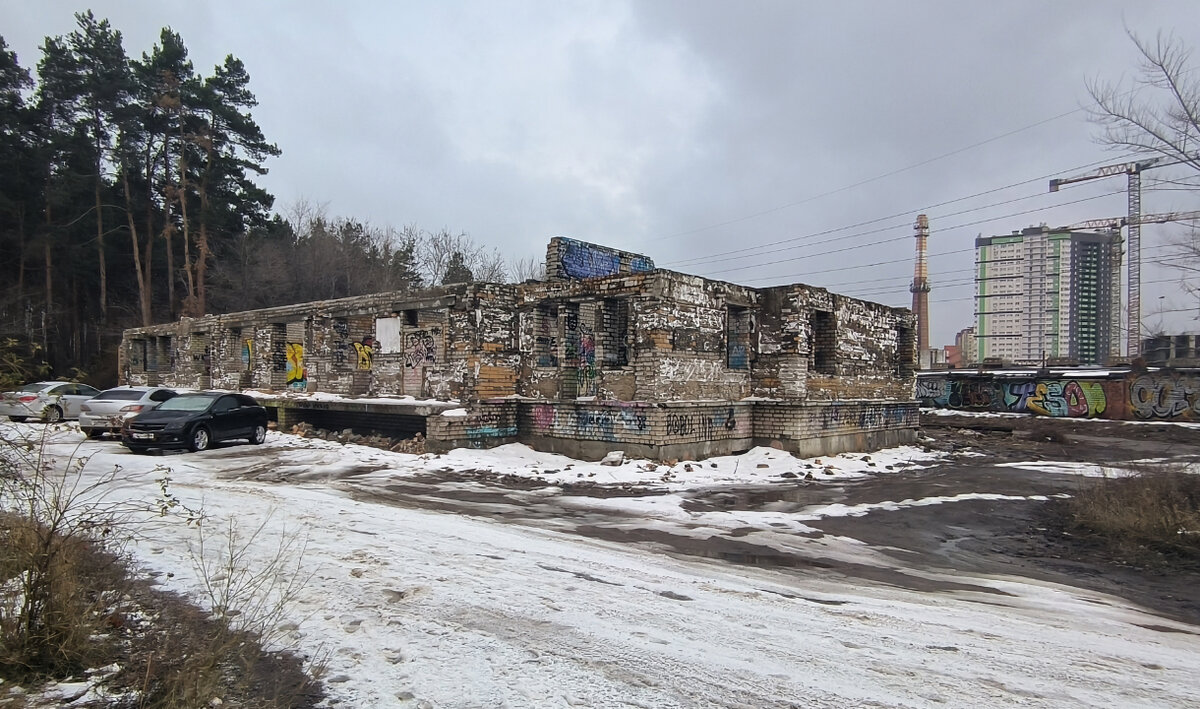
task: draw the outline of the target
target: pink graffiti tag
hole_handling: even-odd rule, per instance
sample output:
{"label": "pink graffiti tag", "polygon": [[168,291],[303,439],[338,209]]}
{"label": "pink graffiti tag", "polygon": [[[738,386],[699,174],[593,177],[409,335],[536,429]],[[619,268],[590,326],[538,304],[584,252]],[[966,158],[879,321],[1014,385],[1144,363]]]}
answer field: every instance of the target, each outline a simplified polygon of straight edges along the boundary
{"label": "pink graffiti tag", "polygon": [[556,417],[556,411],[554,407],[550,405],[539,405],[534,407],[534,412],[535,428],[540,431],[548,431],[553,429]]}

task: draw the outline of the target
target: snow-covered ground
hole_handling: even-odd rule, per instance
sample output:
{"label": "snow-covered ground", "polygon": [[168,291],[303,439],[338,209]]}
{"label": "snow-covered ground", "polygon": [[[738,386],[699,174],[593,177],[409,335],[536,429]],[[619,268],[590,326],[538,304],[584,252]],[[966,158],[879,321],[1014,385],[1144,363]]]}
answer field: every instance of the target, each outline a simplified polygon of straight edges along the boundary
{"label": "snow-covered ground", "polygon": [[[1092,707],[1200,707],[1200,629],[1150,614],[1118,598],[1023,578],[976,576],[953,572],[909,571],[963,590],[920,592],[835,575],[816,568],[771,570],[690,558],[477,516],[417,510],[351,498],[347,481],[357,490],[441,471],[486,471],[543,480],[545,494],[595,508],[610,504],[651,524],[686,516],[693,529],[751,527],[778,537],[804,532],[804,521],[837,514],[886,514],[890,509],[975,499],[970,495],[881,503],[865,509],[830,506],[796,512],[688,512],[678,494],[700,486],[789,480],[784,473],[817,479],[900,473],[904,468],[936,462],[917,448],[805,461],[771,450],[665,468],[634,460],[614,468],[537,453],[521,446],[420,457],[271,433],[263,448],[227,447],[201,453],[152,457],[131,455],[114,442],[87,441],[69,426],[52,432],[47,450],[61,462],[74,453],[90,457],[84,475],[97,477],[120,466],[108,499],[152,500],[158,495],[164,466],[170,469],[169,490],[188,506],[204,509],[210,534],[232,521],[246,534],[265,524],[249,551],[253,564],[267,564],[285,536],[305,541],[301,565],[307,583],[280,630],[303,654],[327,654],[329,702],[344,707]],[[192,559],[197,530],[182,523],[160,525],[151,541],[136,542],[134,553],[167,587],[199,596],[200,581]],[[653,494],[583,499],[568,488],[581,481],[644,488]],[[885,564],[869,546],[846,539],[838,551],[864,564]]]}

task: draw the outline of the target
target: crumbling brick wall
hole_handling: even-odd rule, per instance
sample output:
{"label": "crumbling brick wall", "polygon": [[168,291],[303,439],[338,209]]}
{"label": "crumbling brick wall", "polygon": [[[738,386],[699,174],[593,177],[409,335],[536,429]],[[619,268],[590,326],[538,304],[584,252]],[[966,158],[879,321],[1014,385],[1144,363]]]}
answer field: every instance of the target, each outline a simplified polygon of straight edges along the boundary
{"label": "crumbling brick wall", "polygon": [[[127,383],[159,383],[181,387],[330,392],[347,396],[401,396],[462,402],[468,410],[464,420],[434,422],[429,438],[491,445],[523,435],[555,446],[623,444],[657,451],[728,452],[756,441],[796,441],[803,437],[833,439],[879,432],[868,425],[852,431],[813,425],[813,412],[834,410],[799,406],[810,401],[911,400],[915,357],[912,316],[908,311],[856,300],[804,285],[756,289],[653,268],[652,261],[635,254],[556,237],[547,249],[548,280],[521,284],[460,284],[411,293],[385,293],[193,319],[127,331],[121,352],[121,374]],[[778,401],[784,409],[763,408],[761,431],[755,399]],[[882,425],[908,427],[911,421],[886,414]],[[787,414],[799,418],[775,425],[772,421]]]}

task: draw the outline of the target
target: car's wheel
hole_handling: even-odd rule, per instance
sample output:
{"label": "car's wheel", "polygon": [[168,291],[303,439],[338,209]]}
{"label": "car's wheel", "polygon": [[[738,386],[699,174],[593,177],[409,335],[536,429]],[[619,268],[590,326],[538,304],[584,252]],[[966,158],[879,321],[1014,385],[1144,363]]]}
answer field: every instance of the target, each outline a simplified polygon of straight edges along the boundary
{"label": "car's wheel", "polygon": [[189,449],[194,452],[207,450],[210,446],[212,441],[210,431],[204,426],[197,426],[192,432],[189,438]]}
{"label": "car's wheel", "polygon": [[10,421],[18,423],[22,423],[27,420],[27,416],[9,416]]}
{"label": "car's wheel", "polygon": [[89,439],[97,439],[101,437],[104,433],[104,429],[96,428],[91,428],[89,429],[83,429],[83,431]]}
{"label": "car's wheel", "polygon": [[266,438],[267,430],[265,426],[260,424],[255,426],[252,434],[249,439],[250,443],[258,445],[263,443]]}
{"label": "car's wheel", "polygon": [[42,417],[43,421],[48,424],[53,424],[62,421],[63,417],[63,411],[56,405],[49,405],[43,410]]}

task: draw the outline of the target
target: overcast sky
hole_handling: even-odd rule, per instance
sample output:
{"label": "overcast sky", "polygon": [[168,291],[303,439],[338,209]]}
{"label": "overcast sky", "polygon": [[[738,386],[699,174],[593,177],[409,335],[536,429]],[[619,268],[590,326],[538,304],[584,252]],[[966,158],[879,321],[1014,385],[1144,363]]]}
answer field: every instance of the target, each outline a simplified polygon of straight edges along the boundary
{"label": "overcast sky", "polygon": [[[1117,80],[1136,71],[1136,51],[1125,33],[1173,32],[1193,47],[1200,46],[1200,4],[1194,0],[974,2],[713,2],[709,1],[375,2],[124,0],[86,4],[46,0],[1,0],[3,35],[24,67],[35,68],[44,37],[72,32],[75,12],[90,8],[123,32],[127,54],[148,52],[165,25],[180,33],[202,74],[231,53],[245,62],[260,104],[253,115],[283,152],[262,181],[281,211],[300,198],[326,205],[328,212],[377,224],[463,231],[512,258],[543,257],[548,238],[563,235],[645,253],[663,267],[756,286],[800,282],[907,308],[914,251],[912,223],[921,211],[930,216],[931,345],[953,344],[954,332],[973,324],[973,240],[1046,222],[1052,226],[1125,214],[1124,178],[1099,179],[1048,195],[1047,180],[1123,160],[1097,143],[1084,110],[1088,78]],[[1153,329],[1200,330],[1200,303],[1181,292],[1174,274],[1148,266],[1143,271],[1143,324]],[[1145,190],[1144,212],[1200,209],[1200,200],[1179,191]],[[1143,260],[1182,227],[1145,227]]]}

